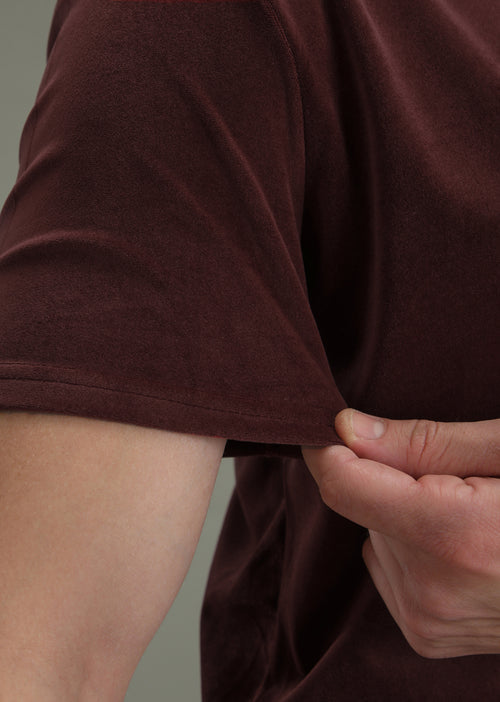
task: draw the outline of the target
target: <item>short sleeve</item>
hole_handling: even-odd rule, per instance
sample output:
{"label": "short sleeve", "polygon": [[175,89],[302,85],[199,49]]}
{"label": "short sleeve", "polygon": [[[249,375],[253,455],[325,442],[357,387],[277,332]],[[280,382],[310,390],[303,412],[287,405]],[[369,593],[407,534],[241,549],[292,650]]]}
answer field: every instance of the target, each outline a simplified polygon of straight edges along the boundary
{"label": "short sleeve", "polygon": [[58,0],[49,39],[47,65],[34,106],[22,133],[19,176],[2,212],[0,223],[0,407],[72,414],[175,431],[228,438],[225,456],[258,454],[300,456],[300,445],[324,445],[338,442],[333,418],[346,405],[335,385],[308,298],[301,240],[305,153],[300,89],[291,52],[269,4],[255,0]]}

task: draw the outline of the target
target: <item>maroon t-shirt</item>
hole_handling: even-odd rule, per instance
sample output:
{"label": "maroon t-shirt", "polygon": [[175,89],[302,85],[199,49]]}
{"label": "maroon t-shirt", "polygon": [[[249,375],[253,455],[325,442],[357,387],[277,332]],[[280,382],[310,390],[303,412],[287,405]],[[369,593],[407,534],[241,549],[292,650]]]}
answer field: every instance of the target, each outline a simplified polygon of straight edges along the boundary
{"label": "maroon t-shirt", "polygon": [[406,642],[373,585],[360,556],[366,531],[326,508],[301,456],[300,446],[335,444],[334,415],[346,405],[387,417],[467,421],[500,417],[499,250],[500,200],[500,4],[480,0],[58,0],[49,39],[47,68],[21,138],[19,175],[0,218],[0,407],[78,415],[228,439],[225,456],[236,456],[237,480],[209,580],[202,618],[203,702],[496,702],[500,697],[500,657],[495,655],[431,661],[416,654]]}

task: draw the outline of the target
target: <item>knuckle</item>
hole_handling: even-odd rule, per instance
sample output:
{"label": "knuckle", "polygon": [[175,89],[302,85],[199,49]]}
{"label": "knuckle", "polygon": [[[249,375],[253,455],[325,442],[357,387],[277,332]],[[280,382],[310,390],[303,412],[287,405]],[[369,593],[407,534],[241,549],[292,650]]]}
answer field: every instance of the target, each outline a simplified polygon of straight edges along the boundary
{"label": "knuckle", "polygon": [[418,653],[426,656],[436,648],[445,645],[447,633],[451,624],[461,619],[464,615],[459,603],[448,590],[432,585],[422,585],[418,590],[417,599],[413,599],[401,608],[401,616],[402,630],[408,640]]}
{"label": "knuckle", "polygon": [[425,632],[430,633],[432,639],[438,638],[442,635],[444,627],[448,624],[459,619],[462,614],[459,604],[449,589],[445,590],[441,588],[428,588],[422,598],[422,608],[425,615],[425,619],[426,623]]}
{"label": "knuckle", "polygon": [[444,644],[444,633],[442,621],[423,611],[415,611],[411,613],[406,612],[402,616],[402,624],[401,628],[404,635],[408,642],[419,655],[430,658],[435,657],[437,649]]}
{"label": "knuckle", "polygon": [[467,607],[460,592],[453,592],[447,587],[434,583],[422,582],[412,585],[412,597],[407,592],[404,603],[400,603],[400,615],[398,619],[398,623],[405,638],[413,650],[422,657],[430,659],[440,659],[455,655],[460,655],[457,651],[455,638],[461,633],[461,624],[467,616]]}
{"label": "knuckle", "polygon": [[332,510],[337,511],[337,508],[348,508],[351,504],[353,496],[352,487],[349,480],[346,480],[345,470],[343,469],[342,462],[335,451],[326,454],[323,461],[317,468],[316,478],[321,499]]}
{"label": "knuckle", "polygon": [[415,421],[411,431],[407,447],[407,463],[415,468],[418,473],[427,471],[435,457],[437,444],[437,439],[440,428],[439,422],[428,420],[420,419]]}
{"label": "knuckle", "polygon": [[405,637],[412,649],[419,655],[424,658],[435,659],[443,657],[438,647],[432,642],[411,633],[406,633]]}
{"label": "knuckle", "polygon": [[436,628],[434,622],[421,613],[419,614],[414,613],[410,615],[406,614],[403,618],[405,632],[407,637],[416,643],[421,646],[429,645],[436,639]]}
{"label": "knuckle", "polygon": [[331,473],[325,473],[321,478],[319,484],[319,492],[322,500],[330,509],[335,510],[338,506],[340,501],[339,498],[339,489],[337,481]]}

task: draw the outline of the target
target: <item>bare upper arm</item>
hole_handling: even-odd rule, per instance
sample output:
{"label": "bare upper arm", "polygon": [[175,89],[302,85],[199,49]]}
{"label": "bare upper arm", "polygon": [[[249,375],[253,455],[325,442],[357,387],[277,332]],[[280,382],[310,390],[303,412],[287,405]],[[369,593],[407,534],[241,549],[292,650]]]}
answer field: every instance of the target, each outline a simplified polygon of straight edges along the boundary
{"label": "bare upper arm", "polygon": [[68,682],[83,676],[115,687],[118,679],[125,688],[143,652],[167,612],[190,565],[203,524],[226,440],[188,435],[131,425],[65,415],[14,411],[0,413],[0,648],[2,654],[0,676],[9,676],[14,658],[20,671],[25,664],[36,667],[50,678],[50,668],[67,671]]}

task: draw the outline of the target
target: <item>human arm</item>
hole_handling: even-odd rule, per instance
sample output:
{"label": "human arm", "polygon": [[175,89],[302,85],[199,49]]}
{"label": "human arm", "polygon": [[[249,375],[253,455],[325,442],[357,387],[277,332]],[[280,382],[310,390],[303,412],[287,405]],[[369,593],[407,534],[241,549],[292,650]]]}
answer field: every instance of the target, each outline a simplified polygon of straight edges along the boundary
{"label": "human arm", "polygon": [[447,423],[383,420],[385,432],[376,439],[364,439],[354,434],[350,409],[337,414],[336,429],[348,447],[333,446],[320,449],[302,448],[305,461],[317,482],[324,502],[337,512],[369,529],[369,538],[364,544],[363,557],[374,582],[393,617],[413,649],[426,658],[443,658],[480,654],[500,653],[500,456],[500,420],[465,423]]}
{"label": "human arm", "polygon": [[44,702],[81,700],[122,701],[134,669],[171,605],[189,568],[202,527],[226,440],[182,434],[125,424],[63,415],[16,412],[0,412],[0,577],[2,596],[0,603],[0,699]]}

